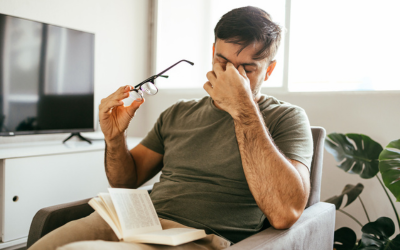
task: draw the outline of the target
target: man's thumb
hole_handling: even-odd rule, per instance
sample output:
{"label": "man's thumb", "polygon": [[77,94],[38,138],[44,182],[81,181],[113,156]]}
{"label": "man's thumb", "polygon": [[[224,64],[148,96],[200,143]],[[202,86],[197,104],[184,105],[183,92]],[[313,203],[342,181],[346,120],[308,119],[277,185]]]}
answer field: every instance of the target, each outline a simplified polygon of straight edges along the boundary
{"label": "man's thumb", "polygon": [[128,107],[125,107],[129,110],[127,111],[131,114],[132,118],[139,107],[145,102],[145,100],[143,97],[142,100],[140,102],[136,101],[136,100],[131,103]]}

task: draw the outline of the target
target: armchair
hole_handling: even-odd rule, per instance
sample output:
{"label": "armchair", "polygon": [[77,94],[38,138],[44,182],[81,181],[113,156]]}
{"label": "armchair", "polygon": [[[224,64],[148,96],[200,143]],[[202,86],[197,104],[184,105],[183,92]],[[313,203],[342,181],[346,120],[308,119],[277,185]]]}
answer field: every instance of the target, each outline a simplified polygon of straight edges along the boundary
{"label": "armchair", "polygon": [[[227,249],[231,250],[242,249],[275,249],[308,249],[306,250],[316,249],[320,250],[333,248],[333,241],[335,221],[335,206],[331,204],[320,202],[320,197],[322,166],[324,144],[324,140],[326,133],[324,129],[320,127],[311,127],[314,144],[314,153],[312,161],[310,177],[311,181],[311,190],[307,206],[300,218],[291,228],[284,230],[277,230],[271,227],[264,230],[233,245]],[[27,247],[29,247],[42,237],[53,230],[73,220],[79,219],[89,215],[94,211],[88,204],[89,199],[43,208],[37,212],[32,221],[28,237]]]}

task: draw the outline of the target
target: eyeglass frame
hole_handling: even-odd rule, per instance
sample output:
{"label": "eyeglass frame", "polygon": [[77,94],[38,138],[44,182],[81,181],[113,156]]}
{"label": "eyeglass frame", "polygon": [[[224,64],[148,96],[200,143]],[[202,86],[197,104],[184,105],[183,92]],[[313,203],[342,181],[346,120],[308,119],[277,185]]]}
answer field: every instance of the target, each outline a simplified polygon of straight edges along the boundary
{"label": "eyeglass frame", "polygon": [[[159,77],[160,77],[168,78],[168,76],[164,75],[163,74],[181,62],[186,62],[192,65],[193,67],[194,63],[184,59],[182,60],[181,60],[164,70],[160,73],[152,76],[146,79],[140,83],[135,86],[134,87],[134,88],[129,91],[134,91],[138,93],[140,93],[137,91],[141,89],[139,88],[146,83],[150,82],[151,83],[152,83],[157,90],[157,91],[154,95],[158,93],[158,88],[155,86],[154,81]],[[143,95],[141,95],[142,97],[143,99]],[[144,92],[147,94],[149,93]]]}

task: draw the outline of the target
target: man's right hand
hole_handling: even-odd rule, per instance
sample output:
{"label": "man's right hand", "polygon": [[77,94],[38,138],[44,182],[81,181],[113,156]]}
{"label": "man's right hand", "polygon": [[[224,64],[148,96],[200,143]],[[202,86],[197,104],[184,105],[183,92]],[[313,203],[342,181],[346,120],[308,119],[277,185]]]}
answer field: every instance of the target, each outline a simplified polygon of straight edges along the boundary
{"label": "man's right hand", "polygon": [[99,108],[99,118],[101,129],[105,137],[105,140],[110,142],[111,141],[123,137],[124,133],[128,126],[131,120],[134,116],[136,111],[144,101],[143,98],[141,102],[133,101],[131,105],[124,107],[122,100],[128,97],[131,89],[133,89],[133,87],[129,85],[121,87],[115,92],[106,98],[102,99]]}

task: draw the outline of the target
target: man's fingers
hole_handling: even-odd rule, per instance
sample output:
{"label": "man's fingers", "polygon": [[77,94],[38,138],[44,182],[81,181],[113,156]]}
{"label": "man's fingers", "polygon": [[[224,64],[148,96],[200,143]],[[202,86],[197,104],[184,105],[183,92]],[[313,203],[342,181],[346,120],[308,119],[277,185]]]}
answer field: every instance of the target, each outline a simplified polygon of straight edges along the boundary
{"label": "man's fingers", "polygon": [[216,62],[213,64],[213,70],[215,73],[218,78],[218,76],[219,74],[225,71],[221,64],[222,63]]}
{"label": "man's fingers", "polygon": [[111,96],[116,95],[126,92],[130,91],[129,90],[129,85],[126,85],[124,86],[119,87],[113,94],[109,95]]}
{"label": "man's fingers", "polygon": [[145,102],[145,99],[143,98],[139,101],[135,100],[134,103],[133,101],[129,107],[133,107],[132,106],[136,107],[137,106],[138,107]]}
{"label": "man's fingers", "polygon": [[203,87],[210,96],[212,96],[213,91],[213,87],[211,83],[208,81],[203,85]]}
{"label": "man's fingers", "polygon": [[132,118],[135,114],[135,113],[139,108],[145,101],[145,100],[143,97],[142,100],[140,102],[136,101],[136,100],[131,103],[127,108],[126,106],[127,111]]}
{"label": "man's fingers", "polygon": [[117,106],[121,106],[124,104],[122,100],[130,96],[130,92],[134,87],[130,85],[124,85],[126,86],[122,86],[116,90],[113,94],[109,95],[108,97],[101,100],[101,104],[99,105],[99,109],[100,113],[107,113],[113,108]]}
{"label": "man's fingers", "polygon": [[130,85],[126,85],[119,88],[113,94],[109,95],[106,99],[111,100],[121,100],[126,98],[129,97],[129,93],[131,89],[133,89],[134,88]]}
{"label": "man's fingers", "polygon": [[214,82],[217,78],[217,77],[214,71],[209,71],[206,75],[207,79],[211,82]]}
{"label": "man's fingers", "polygon": [[113,99],[121,100],[126,98],[129,97],[130,93],[129,95],[129,92],[123,92],[121,93],[117,93],[116,96],[113,97]]}
{"label": "man's fingers", "polygon": [[236,69],[234,65],[230,62],[227,62],[226,66],[226,70],[232,70],[236,71]]}
{"label": "man's fingers", "polygon": [[244,65],[240,65],[238,68],[239,73],[245,78],[247,78],[246,72],[243,66]]}
{"label": "man's fingers", "polygon": [[126,86],[123,86],[119,89],[122,93],[127,92],[129,92],[132,88],[133,90],[133,86],[129,85],[124,85]]}
{"label": "man's fingers", "polygon": [[117,91],[116,96],[118,98],[119,98],[123,99],[129,96],[129,93],[132,88],[133,90],[133,86],[129,85],[127,85],[122,87]]}
{"label": "man's fingers", "polygon": [[101,114],[102,113],[107,113],[113,108],[118,106],[122,106],[123,104],[123,102],[119,100],[112,100],[101,104],[99,109],[100,109]]}

